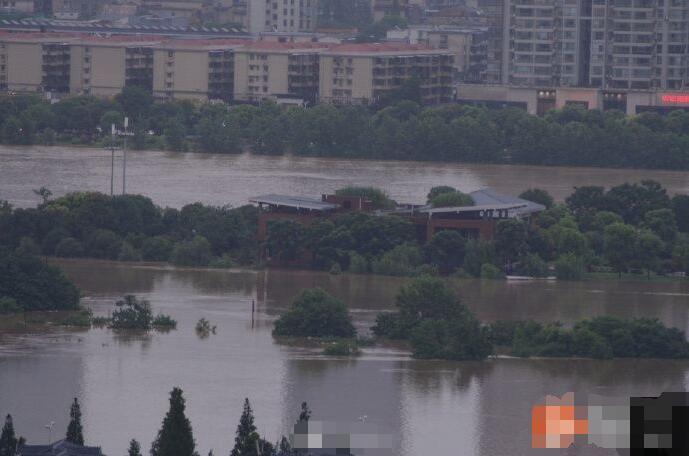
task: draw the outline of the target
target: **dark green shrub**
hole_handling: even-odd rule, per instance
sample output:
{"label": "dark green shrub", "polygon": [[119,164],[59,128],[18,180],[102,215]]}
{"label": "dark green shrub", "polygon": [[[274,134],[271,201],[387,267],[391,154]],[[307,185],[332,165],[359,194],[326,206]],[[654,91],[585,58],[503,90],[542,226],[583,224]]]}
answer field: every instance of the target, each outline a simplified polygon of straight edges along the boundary
{"label": "dark green shrub", "polygon": [[342,301],[330,295],[320,288],[304,290],[293,302],[288,311],[275,322],[273,334],[277,336],[318,337],[333,337],[350,338],[355,336],[356,332],[351,320],[347,307]]}

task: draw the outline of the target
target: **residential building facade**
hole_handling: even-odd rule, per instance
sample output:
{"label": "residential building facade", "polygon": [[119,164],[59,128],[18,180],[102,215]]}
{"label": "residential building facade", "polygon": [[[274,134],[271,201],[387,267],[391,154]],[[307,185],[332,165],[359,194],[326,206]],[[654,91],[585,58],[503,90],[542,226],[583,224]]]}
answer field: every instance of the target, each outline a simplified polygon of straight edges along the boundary
{"label": "residential building facade", "polygon": [[151,35],[112,35],[107,37],[73,33],[6,33],[0,33],[0,89],[19,92],[49,92],[57,98],[70,95],[114,96],[126,87],[137,86],[149,91],[158,99],[221,100],[227,102],[258,102],[266,98],[287,103],[312,104],[319,102],[346,103],[372,103],[387,96],[413,78],[418,80],[423,101],[429,103],[444,103],[452,100],[453,52],[446,50],[431,49],[424,45],[394,44],[341,44],[329,42],[296,41],[290,42],[237,39],[177,39]]}

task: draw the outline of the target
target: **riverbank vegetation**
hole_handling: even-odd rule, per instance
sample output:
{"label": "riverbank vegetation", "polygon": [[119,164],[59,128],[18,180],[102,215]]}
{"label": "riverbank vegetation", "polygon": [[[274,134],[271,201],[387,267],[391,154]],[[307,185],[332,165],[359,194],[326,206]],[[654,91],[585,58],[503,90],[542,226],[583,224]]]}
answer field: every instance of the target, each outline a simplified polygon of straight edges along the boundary
{"label": "riverbank vegetation", "polygon": [[13,251],[0,245],[0,314],[6,314],[20,312],[42,310],[78,310],[80,294],[77,288],[64,274],[61,270],[48,264],[39,257],[29,253],[22,253],[20,247]]}
{"label": "riverbank vegetation", "polygon": [[13,208],[7,204],[0,205],[0,246],[21,251],[29,250],[43,255],[73,258],[84,257],[128,261],[167,261],[184,266],[212,266],[217,261],[223,266],[252,264],[256,257],[256,244],[255,240],[257,208],[250,206],[236,208],[207,206],[199,203],[186,205],[181,210],[156,207],[150,199],[139,195],[124,195],[110,196],[93,192],[80,192],[53,199],[46,198],[37,208]]}
{"label": "riverbank vegetation", "polygon": [[[667,195],[666,190],[653,180],[607,188],[589,186],[576,188],[563,204],[555,204],[547,192],[537,189],[526,190],[521,196],[543,204],[548,208],[526,220],[508,219],[497,222],[494,240],[465,239],[459,232],[448,230],[438,232],[427,242],[421,242],[414,226],[409,220],[393,215],[353,212],[318,220],[307,227],[288,219],[268,223],[265,246],[256,241],[258,209],[252,206],[234,208],[189,204],[180,209],[158,207],[150,199],[140,195],[109,196],[92,192],[72,193],[52,200],[48,191],[43,191],[44,201],[35,208],[13,208],[8,204],[0,204],[0,246],[12,257],[26,253],[63,257],[84,257],[128,261],[168,261],[179,266],[220,267],[260,265],[258,252],[264,248],[273,262],[288,265],[297,260],[300,266],[332,272],[369,273],[400,276],[445,275],[498,279],[507,274],[539,277],[554,276],[563,280],[578,280],[590,276],[607,277],[614,273],[619,277],[666,277],[671,273],[689,271],[689,195]],[[437,205],[473,205],[471,197],[450,187],[436,187],[429,192],[427,203]],[[338,190],[340,194],[371,195],[379,208],[396,204],[382,190],[355,187]],[[29,261],[25,267],[39,267],[42,262]],[[15,305],[5,299],[2,308]],[[0,298],[18,298],[4,293]]]}
{"label": "riverbank vegetation", "polygon": [[[689,195],[669,196],[664,188],[652,180],[639,183],[619,185],[608,190],[591,186],[576,188],[563,204],[555,204],[547,192],[537,189],[526,190],[521,196],[543,204],[548,208],[526,220],[508,219],[497,222],[494,240],[468,240],[457,231],[445,230],[437,233],[426,243],[419,243],[414,225],[404,218],[392,216],[378,216],[362,213],[348,213],[331,219],[317,221],[306,227],[287,219],[268,224],[267,249],[276,259],[288,262],[309,253],[312,267],[328,271],[337,266],[338,271],[404,276],[433,274],[481,277],[489,279],[503,278],[505,273],[537,277],[555,276],[563,280],[579,280],[591,273],[616,272],[620,278],[623,273],[636,272],[638,276],[666,275],[672,272],[689,271]],[[474,204],[470,197],[450,187],[436,187],[428,195],[428,203],[460,205]]]}
{"label": "riverbank vegetation", "polygon": [[280,106],[267,102],[257,106],[248,105],[196,104],[189,101],[154,103],[151,94],[132,86],[111,100],[87,96],[70,97],[51,104],[37,96],[17,95],[0,97],[0,141],[5,144],[79,144],[95,146],[110,146],[112,140],[110,133],[112,123],[122,130],[125,115],[133,121],[132,138],[127,144],[134,149],[161,149],[221,153],[236,153],[247,150],[258,154],[292,154],[314,156],[434,161],[679,169],[689,169],[689,113],[678,110],[664,117],[654,113],[626,116],[618,111],[590,111],[572,107],[551,111],[543,117],[535,117],[515,108],[496,110],[460,105],[424,107],[409,99],[386,107],[340,106],[320,105],[308,108]]}
{"label": "riverbank vegetation", "polygon": [[668,328],[657,320],[645,319],[624,320],[613,317],[599,317],[581,320],[568,329],[558,322],[543,324],[531,320],[521,321],[500,321],[490,324],[481,324],[470,310],[459,302],[454,292],[440,278],[422,277],[401,288],[396,298],[397,313],[380,313],[372,330],[379,337],[408,341],[414,357],[456,360],[481,360],[501,350],[513,356],[526,357],[644,358],[689,359],[689,345],[683,332],[675,328]]}

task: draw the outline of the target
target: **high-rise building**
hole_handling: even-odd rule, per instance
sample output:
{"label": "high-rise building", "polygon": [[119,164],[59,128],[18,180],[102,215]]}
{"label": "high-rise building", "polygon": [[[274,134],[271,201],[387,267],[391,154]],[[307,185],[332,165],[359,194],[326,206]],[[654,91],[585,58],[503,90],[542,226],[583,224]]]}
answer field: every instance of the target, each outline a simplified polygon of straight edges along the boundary
{"label": "high-rise building", "polygon": [[488,27],[486,83],[549,87],[566,86],[596,87],[608,89],[684,89],[689,82],[689,0],[473,0],[481,12],[482,24]]}
{"label": "high-rise building", "polygon": [[318,0],[248,0],[247,9],[249,33],[272,32],[311,32],[317,27]]}
{"label": "high-rise building", "polygon": [[640,89],[658,88],[663,89],[682,89],[687,87],[687,69],[689,62],[689,0],[591,0],[591,22],[590,85],[603,88]]}
{"label": "high-rise building", "polygon": [[514,85],[539,86],[574,86],[583,84],[580,68],[586,55],[580,52],[582,46],[585,41],[582,32],[581,0],[509,0],[509,31],[509,47],[503,55],[508,56],[507,68],[509,75],[507,82]]}

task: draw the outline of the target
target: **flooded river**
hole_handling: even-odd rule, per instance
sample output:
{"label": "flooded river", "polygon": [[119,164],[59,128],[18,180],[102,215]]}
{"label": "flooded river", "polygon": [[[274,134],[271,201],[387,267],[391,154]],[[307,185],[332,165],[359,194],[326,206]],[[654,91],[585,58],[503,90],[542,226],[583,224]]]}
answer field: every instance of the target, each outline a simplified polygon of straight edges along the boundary
{"label": "flooded river", "polygon": [[[226,455],[231,448],[244,397],[251,398],[259,430],[274,442],[297,419],[300,401],[309,401],[314,419],[352,423],[362,416],[394,437],[395,455],[534,455],[530,447],[530,406],[543,395],[577,391],[611,396],[648,395],[688,388],[689,362],[653,360],[542,360],[500,359],[483,362],[416,361],[395,347],[365,348],[362,356],[350,359],[329,358],[312,349],[279,344],[271,337],[272,321],[303,287],[321,286],[346,301],[361,332],[367,330],[378,311],[394,307],[394,295],[405,279],[292,271],[229,271],[185,270],[80,260],[59,263],[84,292],[84,302],[98,314],[106,314],[120,295],[130,292],[150,300],[156,312],[168,313],[180,323],[176,331],[144,337],[119,336],[104,328],[85,331],[52,330],[41,334],[7,333],[0,335],[0,413],[13,413],[17,430],[35,444],[48,439],[44,425],[54,419],[56,435],[62,435],[67,423],[70,398],[80,397],[87,441],[102,446],[108,456],[124,456],[129,440],[136,437],[147,451],[166,410],[168,391],[175,385],[183,387],[200,454]],[[640,282],[514,283],[462,279],[453,283],[462,299],[483,320],[530,318],[568,322],[592,315],[649,316],[685,330],[689,329],[689,282]],[[201,340],[194,332],[195,321],[204,317],[219,328],[216,335]],[[257,312],[252,324],[251,301],[256,300]]]}
{"label": "flooded river", "polygon": [[[467,192],[488,186],[515,195],[532,186],[544,188],[561,200],[571,193],[574,186],[591,185],[609,186],[646,179],[656,179],[672,193],[689,193],[689,176],[687,172],[503,165],[457,164],[422,162],[353,160],[271,156],[178,153],[152,151],[130,152],[127,159],[127,192],[145,194],[162,206],[180,207],[196,201],[217,205],[231,204],[236,205],[246,204],[249,197],[270,193],[281,193],[315,197],[347,185],[372,185],[382,187],[395,199],[401,202],[423,202],[429,189],[437,185],[451,185]],[[34,206],[40,199],[31,191],[45,185],[58,197],[70,191],[89,190],[110,193],[110,152],[102,149],[54,147],[0,147],[0,197],[18,206]],[[115,167],[115,193],[122,190],[121,152],[117,153]]]}

